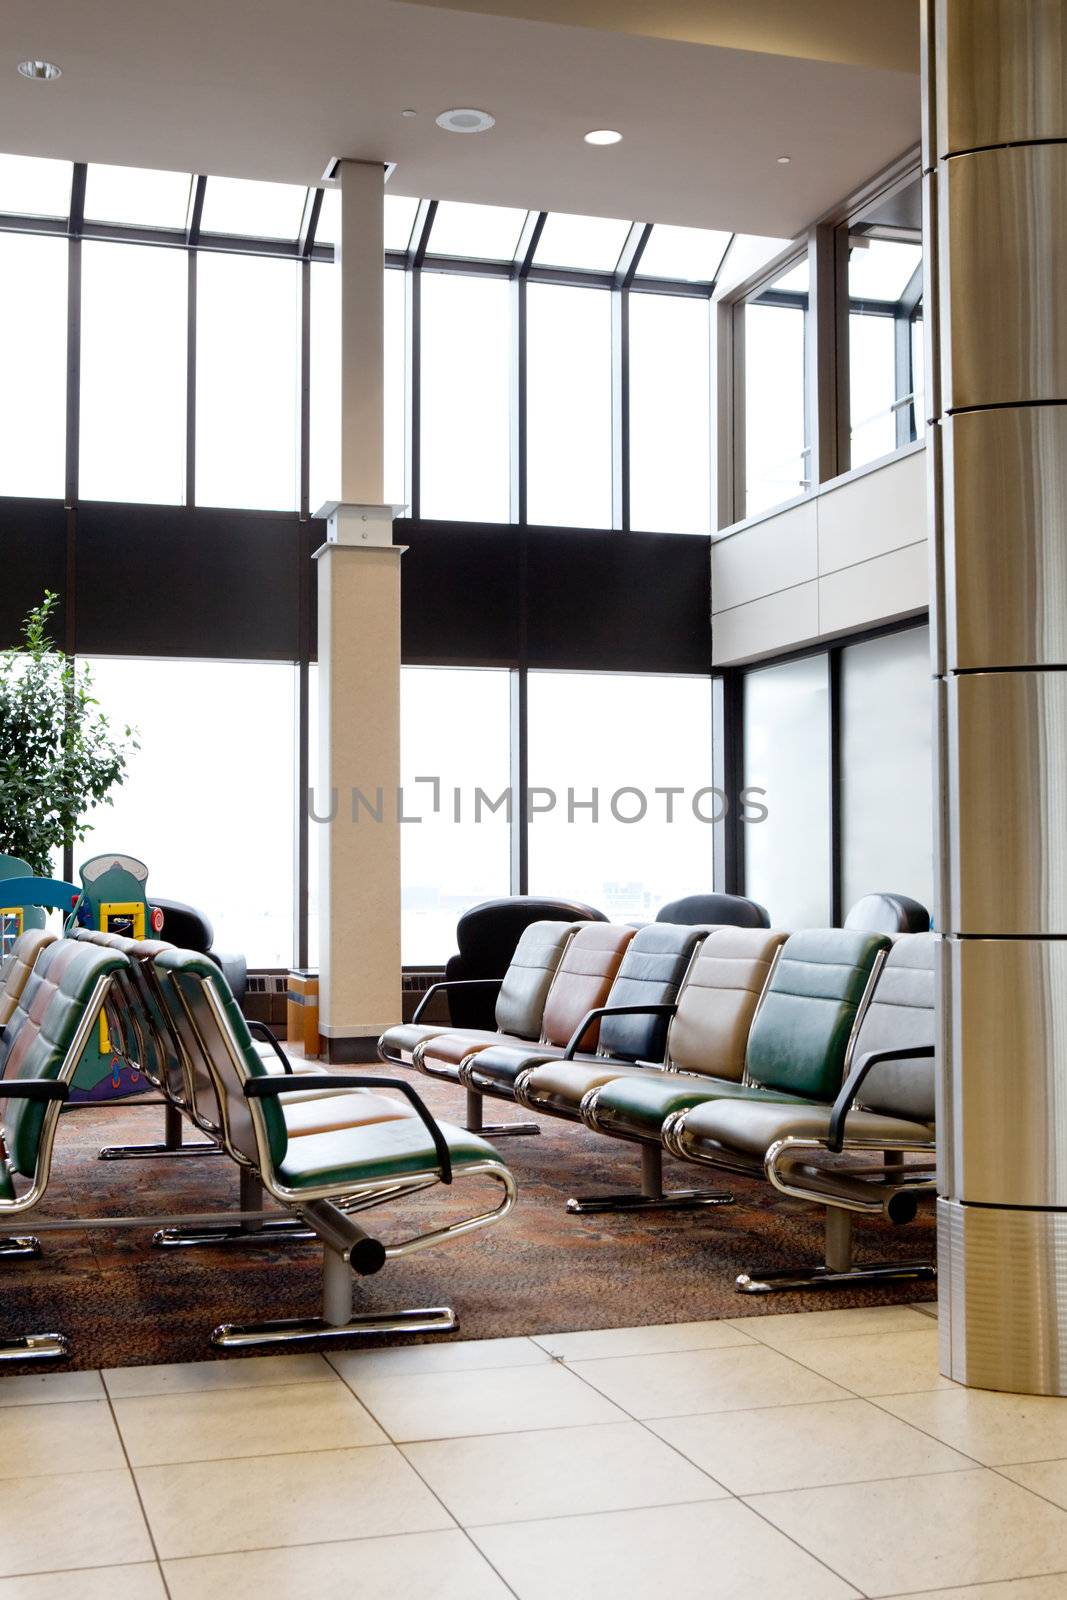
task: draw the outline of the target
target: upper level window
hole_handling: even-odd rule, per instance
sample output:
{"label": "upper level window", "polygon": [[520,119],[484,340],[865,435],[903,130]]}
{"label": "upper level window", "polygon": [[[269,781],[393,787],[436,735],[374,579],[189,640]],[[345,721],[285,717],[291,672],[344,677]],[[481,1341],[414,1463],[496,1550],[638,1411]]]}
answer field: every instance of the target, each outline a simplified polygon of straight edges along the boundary
{"label": "upper level window", "polygon": [[[406,251],[409,247],[419,203],[418,199],[386,193],[383,200],[383,220],[384,248],[388,251]],[[342,196],[339,187],[324,190],[315,236],[315,244],[338,246],[341,241]]]}
{"label": "upper level window", "polygon": [[631,227],[629,222],[616,219],[578,216],[554,212],[547,216],[534,257],[535,265],[571,269],[611,272],[615,270]]}
{"label": "upper level window", "polygon": [[67,275],[69,248],[66,239],[18,233],[0,233],[0,344],[9,381],[0,385],[0,494],[62,498],[65,482]]}
{"label": "upper level window", "polygon": [[710,303],[707,299],[636,293],[630,298],[630,523],[635,530],[706,533],[710,530],[712,449],[710,373]]}
{"label": "upper level window", "polygon": [[849,365],[852,468],[893,452],[919,435],[922,409],[915,399],[922,386],[920,329],[917,339],[914,326],[921,316],[922,250],[919,240],[900,235],[889,238],[858,231],[849,237]]}
{"label": "upper level window", "polygon": [[528,331],[527,404],[528,430],[528,521],[574,527],[609,527],[612,517],[611,295],[604,289],[530,283],[527,302]]}
{"label": "upper level window", "polygon": [[745,516],[752,516],[805,493],[811,484],[810,453],[807,434],[806,375],[806,330],[808,303],[808,265],[805,257],[751,297],[744,305],[743,342],[744,433],[745,437]]}
{"label": "upper level window", "polygon": [[180,229],[187,224],[191,187],[191,174],[117,166],[90,164],[87,170],[84,214],[87,220],[136,226]]}
{"label": "upper level window", "polygon": [[511,287],[505,279],[426,273],[422,282],[421,440],[421,514],[427,518],[506,522],[510,514]]}
{"label": "upper level window", "polygon": [[731,237],[730,233],[678,226],[655,224],[638,264],[636,276],[696,282],[714,282]]}
{"label": "upper level window", "polygon": [[511,260],[515,254],[520,233],[528,214],[522,209],[444,201],[438,204],[430,232],[428,250],[429,254],[450,257]]}
{"label": "upper level window", "polygon": [[70,209],[73,167],[70,161],[7,155],[0,155],[0,213],[56,218],[68,216]]}
{"label": "upper level window", "polygon": [[201,224],[202,232],[209,233],[295,241],[299,231],[307,192],[303,186],[243,179],[212,177],[207,181]]}

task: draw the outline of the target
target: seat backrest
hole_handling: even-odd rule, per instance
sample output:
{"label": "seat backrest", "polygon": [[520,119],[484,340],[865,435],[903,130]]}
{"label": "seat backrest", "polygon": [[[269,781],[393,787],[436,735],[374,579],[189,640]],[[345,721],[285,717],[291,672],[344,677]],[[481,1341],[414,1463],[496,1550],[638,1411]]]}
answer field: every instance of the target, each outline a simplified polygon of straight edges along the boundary
{"label": "seat backrest", "polygon": [[[627,947],[605,1004],[613,1006],[674,1004],[696,948],[710,930],[697,925],[679,925],[659,921],[639,927]],[[604,1016],[600,1023],[599,1048],[600,1054],[616,1059],[660,1063],[665,1055],[669,1018],[657,1015]]]}
{"label": "seat backrest", "polygon": [[678,1010],[670,1026],[667,1044],[667,1062],[670,1068],[739,1082],[744,1072],[746,1046],[754,1014],[776,957],[787,936],[776,930],[724,927],[711,930],[699,946],[679,996]]}
{"label": "seat backrest", "polygon": [[[867,1052],[935,1044],[935,942],[930,932],[899,936],[889,951],[858,1033],[852,1056],[857,1064]],[[934,1058],[897,1062],[890,1061],[873,1067],[861,1086],[856,1102],[865,1109],[927,1123],[935,1121]]]}
{"label": "seat backrest", "polygon": [[569,921],[549,920],[535,922],[523,931],[506,972],[495,1005],[495,1023],[499,1031],[534,1040],[540,1037],[546,1000],[564,951],[578,928],[585,925]]}
{"label": "seat backrest", "polygon": [[56,936],[46,929],[29,929],[17,938],[0,970],[0,1026],[5,1025],[12,1015],[40,953],[55,940]]}
{"label": "seat backrest", "polygon": [[921,933],[929,930],[931,920],[929,910],[919,902],[907,896],[894,893],[881,892],[866,895],[854,904],[845,918],[844,927],[850,930],[877,932],[893,935],[900,933]]}
{"label": "seat backrest", "polygon": [[173,946],[206,954],[211,951],[214,941],[214,930],[209,918],[201,911],[182,902],[166,899],[153,898],[151,905],[163,911],[163,929],[167,942]]}
{"label": "seat backrest", "polygon": [[883,935],[833,928],[795,933],[786,940],[750,1033],[746,1062],[746,1082],[818,1101],[832,1100],[841,1085],[856,1017],[871,979],[891,941]]}
{"label": "seat backrest", "polygon": [[[541,1036],[547,1044],[565,1046],[588,1012],[605,1004],[625,954],[636,931],[630,926],[598,922],[580,924],[565,949],[545,1004]],[[594,1022],[582,1037],[578,1048],[587,1051],[595,1049],[600,1023]]]}
{"label": "seat backrest", "polygon": [[215,1089],[226,1147],[235,1155],[259,1166],[261,1159],[254,1118],[260,1116],[265,1129],[271,1161],[276,1167],[283,1159],[289,1142],[283,1113],[276,1099],[266,1098],[252,1107],[242,1088],[248,1079],[267,1075],[267,1068],[256,1050],[244,1018],[219,967],[207,956],[197,952],[168,949],[156,956],[152,966],[162,977],[160,996],[177,1029],[178,1018],[174,1013],[175,1004],[181,1008]]}
{"label": "seat backrest", "polygon": [[117,973],[107,1008],[109,1027],[121,1042],[122,1054],[174,1102],[185,1107],[190,1099],[180,1043],[163,1013],[150,978],[150,964],[156,954],[174,947],[165,941],[138,940],[93,929],[75,928],[66,937],[120,951],[128,957],[129,967]]}
{"label": "seat backrest", "polygon": [[[0,1078],[34,1078],[70,1082],[114,975],[128,965],[123,953],[61,938],[41,952],[0,1041]],[[42,1134],[58,1114],[58,1101],[47,1105],[21,1100],[10,1100],[3,1119],[8,1155],[15,1172],[33,1177],[42,1147]],[[3,1084],[0,1080],[0,1104],[3,1100]]]}
{"label": "seat backrest", "polygon": [[753,900],[734,895],[709,893],[690,895],[665,904],[656,914],[656,921],[679,924],[698,924],[710,926],[726,925],[753,928],[770,928],[770,918],[765,908]]}
{"label": "seat backrest", "polygon": [[[582,903],[525,896],[511,896],[479,904],[460,916],[456,932],[458,953],[450,958],[445,969],[446,981],[503,977],[525,930],[533,923],[549,920],[566,922],[607,920],[601,911]],[[450,1019],[454,1027],[493,1029],[494,1025],[494,996],[479,988],[453,990],[448,997]]]}

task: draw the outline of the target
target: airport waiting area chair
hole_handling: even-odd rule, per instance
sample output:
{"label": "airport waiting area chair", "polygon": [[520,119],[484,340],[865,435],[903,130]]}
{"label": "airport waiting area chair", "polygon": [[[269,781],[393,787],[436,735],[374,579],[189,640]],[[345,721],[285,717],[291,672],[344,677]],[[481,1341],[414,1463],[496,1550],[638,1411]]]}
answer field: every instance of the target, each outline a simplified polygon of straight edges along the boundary
{"label": "airport waiting area chair", "polygon": [[42,951],[55,942],[55,935],[44,929],[31,929],[22,933],[15,941],[0,970],[0,1028],[4,1027],[14,1013],[27,982]]}
{"label": "airport waiting area chair", "polygon": [[[737,1287],[748,1294],[809,1288],[817,1285],[933,1278],[935,1268],[930,1262],[855,1264],[851,1228],[855,1215],[881,1215],[900,1225],[915,1217],[918,1196],[935,1188],[934,989],[934,942],[929,933],[904,935],[891,948],[849,1048],[851,1069],[831,1106],[820,1096],[805,1104],[715,1100],[675,1114],[664,1129],[665,1147],[684,1160],[750,1173],[764,1173],[780,1192],[826,1206],[825,1261],[808,1269],[754,1270],[739,1277]],[[789,1050],[788,1016],[772,1014],[765,1025]]]}
{"label": "airport waiting area chair", "polygon": [[843,925],[848,930],[884,933],[893,936],[904,933],[926,933],[931,927],[931,918],[928,909],[918,901],[897,893],[879,892],[864,896],[850,908]]}
{"label": "airport waiting area chair", "polygon": [[576,901],[518,895],[503,897],[474,906],[459,918],[456,930],[457,951],[446,963],[444,975],[450,1024],[456,1028],[493,1030],[496,1024],[492,980],[503,980],[523,933],[532,923],[550,921],[570,923],[607,920],[600,910]]}
{"label": "airport waiting area chair", "polygon": [[737,895],[708,893],[689,895],[667,903],[657,911],[655,921],[665,923],[699,925],[722,925],[755,928],[770,928],[770,919],[767,910],[756,901]]}

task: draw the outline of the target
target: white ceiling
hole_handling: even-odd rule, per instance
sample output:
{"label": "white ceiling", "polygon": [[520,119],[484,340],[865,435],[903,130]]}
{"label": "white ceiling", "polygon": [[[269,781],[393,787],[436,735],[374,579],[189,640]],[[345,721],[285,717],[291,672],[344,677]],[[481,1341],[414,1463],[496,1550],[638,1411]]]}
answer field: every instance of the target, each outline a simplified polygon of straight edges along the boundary
{"label": "white ceiling", "polygon": [[[918,140],[918,76],[894,69],[586,28],[377,0],[7,0],[0,12],[0,151],[314,183],[334,155],[398,163],[391,187],[399,192],[789,236]],[[455,104],[483,107],[498,117],[495,129],[478,137],[445,134],[434,125],[435,113]],[[64,76],[52,85],[22,80],[14,66],[28,56],[59,63]],[[587,147],[581,134],[602,125],[621,129],[625,141],[606,150]]]}

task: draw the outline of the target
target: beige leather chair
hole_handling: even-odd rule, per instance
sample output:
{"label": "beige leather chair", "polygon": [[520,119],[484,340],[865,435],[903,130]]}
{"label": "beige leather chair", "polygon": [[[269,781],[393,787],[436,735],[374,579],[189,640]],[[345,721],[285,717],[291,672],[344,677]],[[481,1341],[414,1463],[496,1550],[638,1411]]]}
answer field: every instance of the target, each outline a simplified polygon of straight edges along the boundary
{"label": "beige leather chair", "polygon": [[0,971],[0,1028],[10,1020],[41,952],[55,941],[56,935],[43,929],[32,929],[25,932],[18,937]]}

